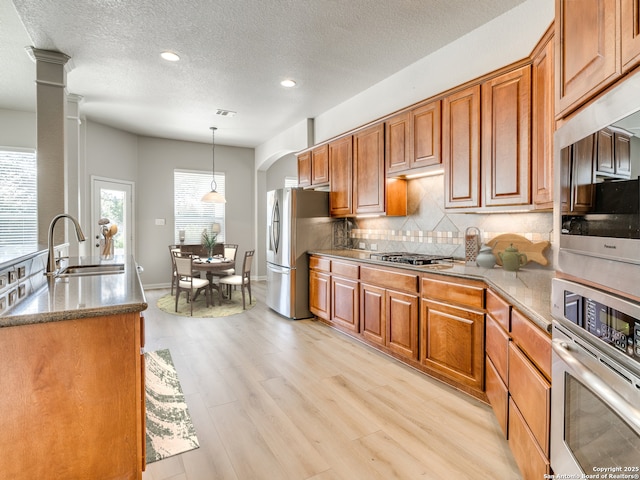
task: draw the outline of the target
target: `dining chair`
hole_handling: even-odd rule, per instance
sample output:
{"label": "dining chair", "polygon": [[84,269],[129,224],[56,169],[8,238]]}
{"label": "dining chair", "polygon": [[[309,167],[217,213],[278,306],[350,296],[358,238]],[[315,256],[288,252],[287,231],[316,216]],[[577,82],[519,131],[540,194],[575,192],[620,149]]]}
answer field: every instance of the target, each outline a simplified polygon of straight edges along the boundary
{"label": "dining chair", "polygon": [[171,287],[171,295],[173,296],[175,286],[178,278],[177,274],[175,261],[174,256],[174,252],[181,252],[180,246],[176,245],[169,245],[169,249],[170,253],[172,270]]}
{"label": "dining chair", "polygon": [[[224,251],[223,255],[225,259],[233,261],[233,267],[223,270],[218,271],[213,273],[215,276],[222,277],[233,275],[236,273],[235,265],[238,246],[237,244],[224,244]],[[227,292],[230,299],[231,293],[231,289],[230,285],[227,285]]]}
{"label": "dining chair", "polygon": [[180,292],[184,291],[186,294],[187,303],[190,303],[191,315],[193,315],[193,307],[192,294],[194,298],[200,291],[205,290],[206,302],[207,307],[210,305],[212,298],[211,286],[209,280],[200,278],[194,276],[193,267],[193,262],[194,256],[190,254],[178,252],[173,252],[173,257],[175,262],[177,275],[176,294],[175,311],[178,312],[178,303]]}
{"label": "dining chair", "polygon": [[223,277],[219,280],[220,285],[226,285],[230,288],[232,286],[240,286],[242,291],[243,309],[246,309],[245,292],[245,288],[248,292],[250,305],[252,301],[251,296],[251,291],[250,278],[252,261],[254,254],[254,250],[250,250],[245,252],[242,268],[242,273],[239,275],[231,275]]}

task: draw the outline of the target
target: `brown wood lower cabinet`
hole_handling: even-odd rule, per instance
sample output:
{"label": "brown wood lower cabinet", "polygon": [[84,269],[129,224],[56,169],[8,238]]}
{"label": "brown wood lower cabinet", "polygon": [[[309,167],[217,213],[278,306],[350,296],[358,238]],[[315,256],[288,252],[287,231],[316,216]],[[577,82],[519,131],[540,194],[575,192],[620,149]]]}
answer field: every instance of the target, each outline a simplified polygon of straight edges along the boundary
{"label": "brown wood lower cabinet", "polygon": [[410,359],[417,360],[418,356],[418,322],[419,314],[418,275],[372,267],[362,266],[360,273],[361,282],[360,311],[362,334],[364,338],[387,348],[392,352]]}
{"label": "brown wood lower cabinet", "polygon": [[359,294],[358,281],[332,276],[331,279],[331,312],[330,321],[338,326],[351,331],[355,333],[359,333]]}
{"label": "brown wood lower cabinet", "polygon": [[76,478],[100,478],[141,479],[144,463],[144,363],[141,355],[142,339],[142,320],[138,312],[2,328],[0,332],[1,395],[2,427],[0,433],[0,477],[13,479]]}
{"label": "brown wood lower cabinet", "polygon": [[550,397],[550,384],[538,371],[517,346],[512,343],[509,347],[509,392],[526,422],[532,434],[545,456],[549,457]]}
{"label": "brown wood lower cabinet", "polygon": [[426,366],[454,380],[462,385],[468,386],[480,391],[484,390],[484,314],[476,311],[452,306],[443,303],[422,299],[422,334],[421,363]]}
{"label": "brown wood lower cabinet", "polygon": [[488,400],[493,409],[499,424],[506,439],[508,436],[508,407],[509,393],[507,387],[501,378],[496,368],[493,364],[489,356],[486,356],[486,370],[485,389]]}
{"label": "brown wood lower cabinet", "polygon": [[328,320],[330,316],[330,274],[321,272],[320,271],[310,270],[309,279],[309,308],[312,313],[321,319]]}
{"label": "brown wood lower cabinet", "polygon": [[387,300],[387,346],[394,352],[409,358],[417,359],[418,355],[418,320],[419,298],[417,294],[409,294],[391,290],[387,290],[386,294]]}
{"label": "brown wood lower cabinet", "polygon": [[508,441],[510,448],[519,467],[524,480],[538,480],[542,478],[550,472],[550,465],[548,459],[541,450],[528,428],[526,421],[511,397],[509,400],[509,427],[508,425],[509,437]]}

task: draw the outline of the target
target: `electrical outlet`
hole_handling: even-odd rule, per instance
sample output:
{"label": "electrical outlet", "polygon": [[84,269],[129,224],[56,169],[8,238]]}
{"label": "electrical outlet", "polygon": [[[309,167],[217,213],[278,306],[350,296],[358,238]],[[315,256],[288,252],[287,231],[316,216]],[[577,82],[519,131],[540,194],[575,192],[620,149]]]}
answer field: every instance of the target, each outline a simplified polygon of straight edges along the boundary
{"label": "electrical outlet", "polygon": [[377,251],[378,247],[377,244],[371,244],[370,249],[373,251]]}
{"label": "electrical outlet", "polygon": [[363,242],[359,242],[359,249],[365,249],[365,243]]}

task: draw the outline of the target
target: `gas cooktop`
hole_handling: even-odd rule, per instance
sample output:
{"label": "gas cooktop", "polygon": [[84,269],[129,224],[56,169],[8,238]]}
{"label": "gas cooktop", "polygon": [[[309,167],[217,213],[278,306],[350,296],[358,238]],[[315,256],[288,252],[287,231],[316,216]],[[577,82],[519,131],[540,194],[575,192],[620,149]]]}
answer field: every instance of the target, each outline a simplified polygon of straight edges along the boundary
{"label": "gas cooktop", "polygon": [[370,258],[374,260],[388,261],[389,262],[413,265],[429,265],[440,264],[446,262],[453,262],[453,257],[449,256],[439,255],[415,254],[404,252],[382,252],[378,253],[371,253]]}

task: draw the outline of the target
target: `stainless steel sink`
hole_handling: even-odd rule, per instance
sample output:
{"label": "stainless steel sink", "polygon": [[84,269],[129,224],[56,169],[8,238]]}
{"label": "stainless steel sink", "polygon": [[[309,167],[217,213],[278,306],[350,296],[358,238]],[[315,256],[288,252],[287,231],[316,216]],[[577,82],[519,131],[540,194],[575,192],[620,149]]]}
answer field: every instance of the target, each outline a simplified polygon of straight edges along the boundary
{"label": "stainless steel sink", "polygon": [[98,275],[124,273],[124,264],[95,264],[93,265],[71,265],[64,268],[56,275],[60,277],[69,276]]}

